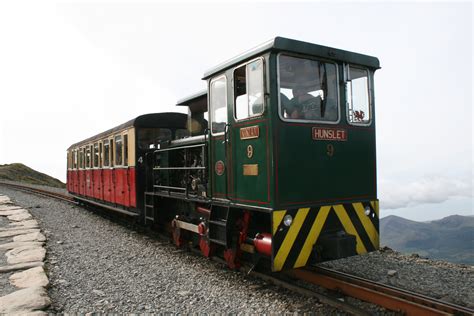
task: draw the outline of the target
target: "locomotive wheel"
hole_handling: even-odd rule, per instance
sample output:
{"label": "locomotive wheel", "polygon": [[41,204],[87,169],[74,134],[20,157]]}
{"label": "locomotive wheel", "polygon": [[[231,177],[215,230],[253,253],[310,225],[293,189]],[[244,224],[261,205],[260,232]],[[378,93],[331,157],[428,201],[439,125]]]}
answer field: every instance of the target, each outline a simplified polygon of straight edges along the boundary
{"label": "locomotive wheel", "polygon": [[239,255],[237,251],[233,249],[226,249],[224,252],[224,258],[229,268],[234,270],[240,268],[240,264]]}
{"label": "locomotive wheel", "polygon": [[183,238],[181,229],[178,227],[173,227],[172,230],[173,240],[176,246],[180,248],[184,246],[185,242],[185,239]]}
{"label": "locomotive wheel", "polygon": [[201,252],[205,257],[209,257],[212,255],[214,248],[206,237],[202,236],[200,236],[199,245]]}

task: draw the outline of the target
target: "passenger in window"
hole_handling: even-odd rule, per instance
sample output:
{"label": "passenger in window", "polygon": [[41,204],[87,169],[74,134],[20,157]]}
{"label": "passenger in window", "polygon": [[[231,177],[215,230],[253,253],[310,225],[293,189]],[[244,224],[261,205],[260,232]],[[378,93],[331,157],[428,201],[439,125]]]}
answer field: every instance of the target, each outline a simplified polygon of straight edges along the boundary
{"label": "passenger in window", "polygon": [[292,89],[293,94],[293,98],[290,102],[293,108],[293,112],[290,115],[291,118],[297,118],[310,120],[321,119],[321,99],[320,95],[314,96],[307,92],[314,90],[314,89],[307,87],[296,87]]}
{"label": "passenger in window", "polygon": [[290,100],[285,94],[281,92],[280,95],[280,100],[283,110],[284,108],[284,112],[283,114],[285,118],[299,118],[300,114],[300,112],[298,108],[294,106]]}

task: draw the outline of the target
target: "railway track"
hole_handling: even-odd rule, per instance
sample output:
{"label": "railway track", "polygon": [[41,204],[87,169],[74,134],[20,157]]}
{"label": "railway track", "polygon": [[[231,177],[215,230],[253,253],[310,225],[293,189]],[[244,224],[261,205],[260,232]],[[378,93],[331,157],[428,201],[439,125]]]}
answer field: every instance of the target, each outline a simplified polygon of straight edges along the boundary
{"label": "railway track", "polygon": [[336,291],[355,298],[381,306],[387,309],[407,315],[474,315],[474,310],[458,305],[443,301],[414,292],[383,284],[370,280],[334,270],[320,267],[306,269],[298,269],[287,272],[288,275],[298,280],[320,286],[330,290]]}
{"label": "railway track", "polygon": [[[321,302],[343,310],[354,315],[366,315],[369,314],[360,309],[351,305],[340,301],[335,298],[321,294],[316,293],[305,286],[294,285],[295,280],[307,285],[311,284],[374,304],[399,313],[407,315],[474,315],[474,310],[469,308],[436,299],[414,292],[383,284],[345,273],[330,269],[319,267],[291,270],[281,274],[283,277],[275,277],[272,275],[251,271],[250,273],[260,278],[293,291],[295,291],[307,296],[317,297]],[[60,193],[32,187],[4,182],[0,182],[1,185],[28,192],[65,201],[70,203],[77,204],[73,197]]]}
{"label": "railway track", "polygon": [[20,185],[6,182],[0,182],[0,185],[2,185],[14,188],[20,190],[48,197],[50,197],[65,201],[70,203],[77,204],[73,197],[69,196],[69,195],[51,191],[46,190],[33,187],[24,185]]}

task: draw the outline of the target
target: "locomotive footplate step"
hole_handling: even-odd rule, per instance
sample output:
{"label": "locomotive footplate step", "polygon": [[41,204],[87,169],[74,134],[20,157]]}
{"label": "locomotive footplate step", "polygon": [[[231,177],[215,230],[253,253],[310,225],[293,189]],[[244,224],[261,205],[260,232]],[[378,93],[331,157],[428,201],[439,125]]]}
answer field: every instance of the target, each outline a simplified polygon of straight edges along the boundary
{"label": "locomotive footplate step", "polygon": [[209,239],[210,241],[220,245],[227,246],[227,235],[228,231],[227,226],[227,222],[229,211],[229,207],[212,206],[211,209],[209,224]]}

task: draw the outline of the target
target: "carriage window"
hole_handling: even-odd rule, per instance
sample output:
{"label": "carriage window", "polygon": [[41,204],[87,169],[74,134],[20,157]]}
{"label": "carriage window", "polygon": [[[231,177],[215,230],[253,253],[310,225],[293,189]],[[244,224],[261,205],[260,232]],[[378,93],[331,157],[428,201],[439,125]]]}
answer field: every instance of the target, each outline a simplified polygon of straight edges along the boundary
{"label": "carriage window", "polygon": [[172,139],[172,133],[170,129],[164,128],[142,128],[138,130],[138,137],[137,135],[138,143],[138,148],[142,150],[157,148],[157,146],[160,142],[167,141]]}
{"label": "carriage window", "polygon": [[211,117],[211,129],[213,134],[224,132],[225,126],[227,123],[227,107],[226,84],[226,80],[225,76],[221,76],[212,80],[210,84],[210,95]]}
{"label": "carriage window", "polygon": [[235,106],[235,115],[236,119],[243,119],[254,116],[257,116],[263,113],[264,106],[263,105],[264,96],[263,75],[263,61],[259,59],[238,68],[234,71],[234,85],[235,89],[234,92],[235,98],[234,102]]}
{"label": "carriage window", "polygon": [[74,150],[73,153],[73,169],[77,169],[78,167],[78,159],[77,150]]}
{"label": "carriage window", "polygon": [[101,141],[99,144],[99,167],[102,168],[103,164],[103,144]]}
{"label": "carriage window", "polygon": [[122,137],[120,134],[119,136],[115,136],[115,165],[118,166],[122,165],[122,160],[123,156],[122,151]]}
{"label": "carriage window", "polygon": [[301,121],[314,122],[312,121],[333,122],[337,122],[339,115],[337,85],[337,69],[335,64],[309,59],[284,55],[280,55],[278,60],[279,68],[279,87],[280,117],[284,120]]}
{"label": "carriage window", "polygon": [[84,155],[83,148],[79,149],[79,168],[82,169],[84,168],[84,163],[83,165],[84,159]]}
{"label": "carriage window", "polygon": [[93,167],[95,167],[95,168],[99,167],[99,156],[98,143],[95,143],[93,147]]}
{"label": "carriage window", "polygon": [[109,140],[110,148],[110,167],[113,167],[114,165],[114,144],[113,139],[111,139]]}
{"label": "carriage window", "polygon": [[126,133],[123,137],[124,147],[124,166],[128,166],[128,136]]}
{"label": "carriage window", "polygon": [[348,119],[351,124],[369,124],[371,119],[369,96],[368,71],[367,70],[349,66],[348,76],[348,80],[346,83],[346,95],[348,107]]}
{"label": "carriage window", "polygon": [[90,168],[91,166],[91,146],[87,146],[86,151],[86,168]]}
{"label": "carriage window", "polygon": [[109,140],[105,140],[103,141],[104,145],[104,154],[103,161],[104,159],[103,166],[105,167],[109,167],[110,163],[110,151]]}

